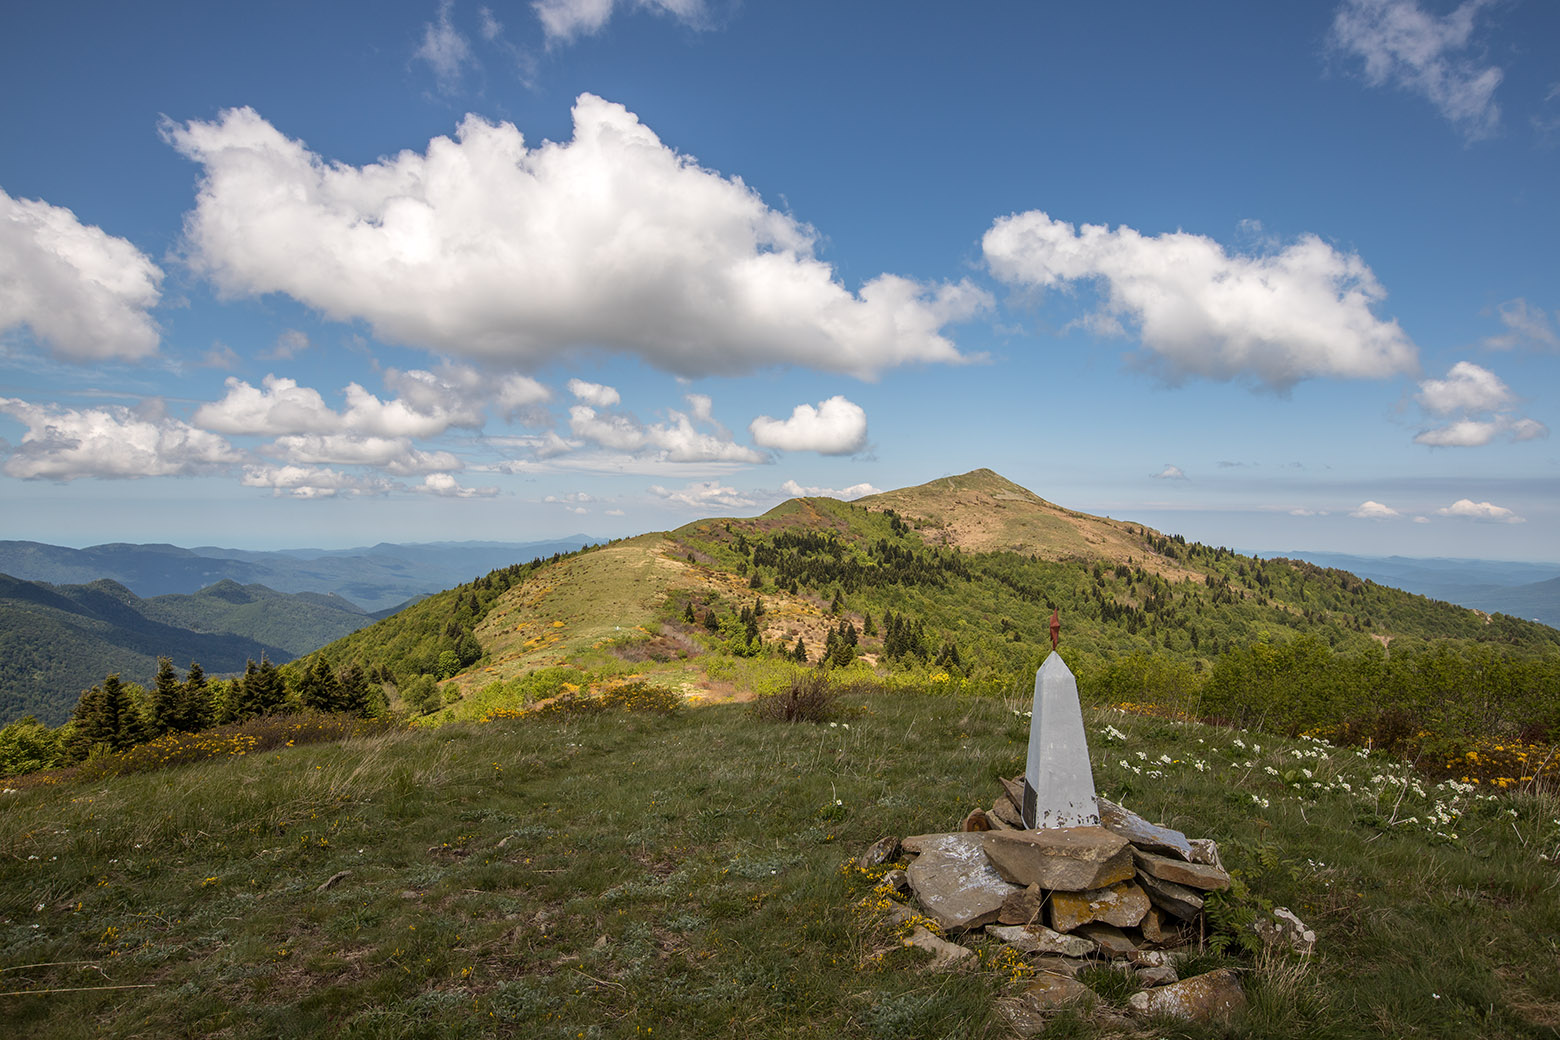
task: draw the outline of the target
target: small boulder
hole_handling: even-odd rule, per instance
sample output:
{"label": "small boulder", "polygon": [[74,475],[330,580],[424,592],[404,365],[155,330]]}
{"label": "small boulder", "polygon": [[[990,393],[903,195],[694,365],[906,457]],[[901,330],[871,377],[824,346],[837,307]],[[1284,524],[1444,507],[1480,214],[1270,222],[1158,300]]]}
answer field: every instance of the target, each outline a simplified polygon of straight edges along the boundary
{"label": "small boulder", "polygon": [[904,941],[904,945],[926,950],[933,955],[933,960],[925,965],[925,970],[934,972],[949,971],[964,967],[972,967],[978,962],[978,956],[974,950],[946,940],[937,936],[924,927],[917,926]]}
{"label": "small boulder", "polygon": [[1191,862],[1214,866],[1222,869],[1222,863],[1217,844],[1213,839],[1205,838],[1188,839],[1193,853],[1189,858]]}
{"label": "small boulder", "polygon": [[890,835],[879,839],[857,858],[857,865],[865,870],[875,868],[891,861],[896,857],[900,844],[899,839],[895,836]]}
{"label": "small boulder", "polygon": [[1091,940],[1097,944],[1101,953],[1112,959],[1125,959],[1137,952],[1137,946],[1117,927],[1101,922],[1092,922],[1080,926],[1076,934]]}
{"label": "small boulder", "polygon": [[1221,868],[1210,865],[1192,863],[1150,853],[1134,850],[1133,857],[1139,872],[1157,879],[1204,891],[1228,889],[1230,882],[1229,875]]}
{"label": "small boulder", "polygon": [[1124,928],[1137,926],[1151,907],[1149,898],[1142,888],[1131,882],[1122,882],[1103,888],[1080,893],[1052,892],[1049,904],[1052,927],[1061,932],[1071,932],[1089,922],[1098,921]]}
{"label": "small boulder", "polygon": [[1172,1017],[1203,1023],[1227,1020],[1245,1008],[1247,999],[1234,969],[1224,968],[1185,980],[1134,994],[1128,999],[1129,1006],[1139,1014]]}
{"label": "small boulder", "polygon": [[994,829],[984,810],[977,807],[968,813],[959,829],[963,832],[986,832]]}
{"label": "small boulder", "polygon": [[1086,957],[1096,952],[1097,944],[1083,936],[1065,935],[1041,925],[1031,925],[1026,927],[993,925],[986,928],[987,934],[1026,954],[1037,954],[1076,958]]}
{"label": "small boulder", "polygon": [[1140,985],[1146,988],[1168,985],[1178,981],[1178,976],[1173,964],[1140,968],[1136,970],[1137,979]]}
{"label": "small boulder", "polygon": [[1003,925],[1026,925],[1033,921],[1039,914],[1044,898],[1043,890],[1037,885],[1031,885],[1023,889],[1015,889],[1004,903],[999,913],[998,922]]}
{"label": "small boulder", "polygon": [[1273,910],[1272,919],[1259,919],[1252,923],[1252,928],[1265,943],[1272,946],[1286,946],[1297,954],[1304,956],[1314,952],[1317,939],[1315,932],[1305,925],[1289,908],[1280,907]]}
{"label": "small boulder", "polygon": [[1149,822],[1137,814],[1105,798],[1097,797],[1101,826],[1129,840],[1134,846],[1145,851],[1170,855],[1186,861],[1192,858],[1192,848],[1184,833]]}
{"label": "small boulder", "polygon": [[998,798],[987,813],[988,817],[1007,825],[1011,829],[1021,830],[1025,828],[1020,811],[1014,807],[1009,799],[1004,796]]}
{"label": "small boulder", "polygon": [[1195,889],[1169,881],[1165,881],[1144,873],[1139,873],[1137,879],[1153,905],[1181,920],[1194,920],[1204,907],[1204,896]]}
{"label": "small boulder", "polygon": [[948,933],[971,930],[996,921],[1004,903],[1014,890],[991,865],[984,851],[986,843],[994,836],[990,831],[916,836],[901,843],[908,849],[913,845],[920,854],[907,870],[910,887],[925,913]]}
{"label": "small boulder", "polygon": [[1092,992],[1088,987],[1065,975],[1041,975],[1023,989],[1019,999],[1037,1009],[1043,1010],[1057,1007],[1093,996]]}
{"label": "small boulder", "polygon": [[1171,916],[1157,906],[1152,906],[1139,924],[1143,937],[1147,942],[1158,945],[1173,945],[1178,941],[1179,937]]}

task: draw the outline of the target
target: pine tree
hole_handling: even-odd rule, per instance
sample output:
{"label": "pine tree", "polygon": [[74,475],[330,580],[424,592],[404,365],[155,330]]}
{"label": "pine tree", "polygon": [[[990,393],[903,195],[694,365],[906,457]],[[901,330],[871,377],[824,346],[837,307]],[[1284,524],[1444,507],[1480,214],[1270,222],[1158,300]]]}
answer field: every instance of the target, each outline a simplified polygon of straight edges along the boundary
{"label": "pine tree", "polygon": [[180,728],[177,724],[179,720],[182,697],[182,687],[169,657],[159,657],[151,704],[150,728],[153,736],[159,736],[173,729]]}
{"label": "pine tree", "polygon": [[355,662],[340,671],[337,678],[339,687],[338,710],[360,717],[366,717],[368,709],[368,681],[362,668]]}
{"label": "pine tree", "polygon": [[799,634],[795,645],[791,652],[792,659],[799,663],[805,664],[808,659],[807,652],[801,636]]}
{"label": "pine tree", "polygon": [[211,724],[215,715],[212,692],[199,662],[191,661],[182,686],[179,707],[176,720],[172,724],[172,728],[185,732],[196,732]]}
{"label": "pine tree", "polygon": [[336,676],[323,656],[316,656],[311,667],[300,680],[298,686],[299,699],[303,706],[321,712],[333,712],[339,710],[339,686]]}

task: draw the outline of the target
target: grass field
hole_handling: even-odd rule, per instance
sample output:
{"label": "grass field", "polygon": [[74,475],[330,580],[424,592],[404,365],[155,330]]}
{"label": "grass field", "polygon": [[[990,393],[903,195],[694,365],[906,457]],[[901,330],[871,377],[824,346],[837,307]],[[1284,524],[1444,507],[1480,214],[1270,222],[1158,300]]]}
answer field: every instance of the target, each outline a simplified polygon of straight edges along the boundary
{"label": "grass field", "polygon": [[[652,697],[637,711],[568,711],[381,733],[109,779],[21,789],[0,800],[0,1014],[14,1037],[316,1036],[377,1037],[1002,1037],[1009,1033],[995,1006],[1013,986],[1014,964],[987,947],[980,971],[932,976],[871,909],[873,878],[841,867],[879,836],[953,829],[971,807],[992,803],[996,777],[1020,772],[1028,727],[1017,702],[934,686],[847,696],[834,723],[766,723],[740,704],[667,711]],[[1197,963],[1243,967],[1252,1010],[1230,1027],[1197,1027],[1111,1018],[1112,1004],[1053,1015],[1047,1036],[1236,1037],[1555,1037],[1560,1023],[1560,913],[1555,860],[1560,854],[1560,800],[1537,791],[1487,793],[1453,781],[1436,786],[1375,755],[1114,711],[1086,711],[1099,790],[1150,817],[1218,842],[1245,887],[1219,914],[1237,932],[1241,918],[1273,905],[1290,906],[1319,933],[1319,953],[1306,960],[1221,939]]]}

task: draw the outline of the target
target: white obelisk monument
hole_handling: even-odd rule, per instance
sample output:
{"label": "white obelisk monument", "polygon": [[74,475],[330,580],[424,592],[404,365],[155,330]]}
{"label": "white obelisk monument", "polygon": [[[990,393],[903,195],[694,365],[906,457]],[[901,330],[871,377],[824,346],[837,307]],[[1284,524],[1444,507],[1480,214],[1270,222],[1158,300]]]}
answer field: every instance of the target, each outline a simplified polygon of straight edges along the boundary
{"label": "white obelisk monument", "polygon": [[1055,649],[1060,628],[1058,615],[1054,611],[1050,624],[1053,650],[1037,672],[1025,773],[1022,819],[1029,829],[1098,826],[1100,822],[1076,680]]}

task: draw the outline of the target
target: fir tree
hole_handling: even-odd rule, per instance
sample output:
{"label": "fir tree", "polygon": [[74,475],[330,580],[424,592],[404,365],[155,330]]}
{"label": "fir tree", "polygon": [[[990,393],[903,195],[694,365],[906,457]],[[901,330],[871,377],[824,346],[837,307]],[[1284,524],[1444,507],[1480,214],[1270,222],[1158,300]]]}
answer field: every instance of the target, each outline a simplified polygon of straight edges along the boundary
{"label": "fir tree", "polygon": [[178,714],[172,725],[173,729],[185,732],[196,732],[211,724],[215,714],[212,693],[201,665],[197,662],[191,661],[182,686]]}
{"label": "fir tree", "polygon": [[183,690],[169,657],[159,657],[151,704],[150,728],[153,735],[158,736],[178,727]]}

